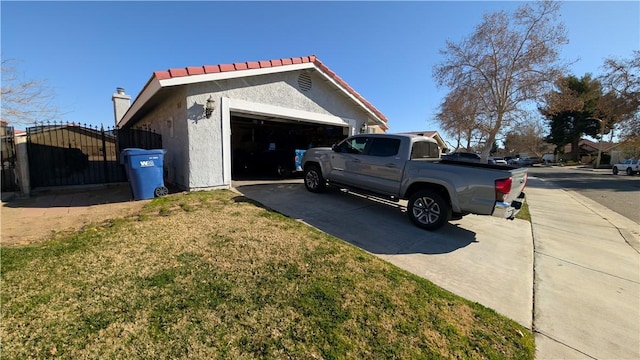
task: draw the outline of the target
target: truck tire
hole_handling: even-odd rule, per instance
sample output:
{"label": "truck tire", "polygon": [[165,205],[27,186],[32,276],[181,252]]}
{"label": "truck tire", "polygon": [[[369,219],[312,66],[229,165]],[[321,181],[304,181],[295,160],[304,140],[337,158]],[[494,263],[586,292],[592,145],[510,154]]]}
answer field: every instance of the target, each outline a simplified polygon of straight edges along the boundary
{"label": "truck tire", "polygon": [[276,173],[279,177],[283,179],[291,177],[292,173],[290,169],[287,166],[282,164],[278,164],[276,167]]}
{"label": "truck tire", "polygon": [[317,165],[310,165],[305,168],[304,173],[304,183],[307,190],[311,192],[318,193],[323,192],[326,186],[326,181],[323,176],[320,169]]}
{"label": "truck tire", "polygon": [[440,195],[434,191],[430,190],[420,190],[413,194],[408,200],[407,209],[408,216],[415,225],[426,230],[435,230],[443,226],[448,220],[451,214],[451,208],[448,202]]}
{"label": "truck tire", "polygon": [[630,176],[633,175],[634,172],[633,172],[632,168],[629,167],[628,169],[627,167],[626,174]]}

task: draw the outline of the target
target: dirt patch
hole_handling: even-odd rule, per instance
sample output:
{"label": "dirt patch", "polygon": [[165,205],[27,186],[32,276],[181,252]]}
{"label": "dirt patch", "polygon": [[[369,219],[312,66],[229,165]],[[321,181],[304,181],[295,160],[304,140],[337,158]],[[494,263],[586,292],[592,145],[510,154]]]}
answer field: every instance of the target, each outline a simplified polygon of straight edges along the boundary
{"label": "dirt patch", "polygon": [[92,222],[101,222],[110,218],[125,217],[142,209],[150,200],[133,201],[128,184],[119,184],[86,189],[46,191],[35,193],[30,197],[15,197],[1,203],[1,246],[17,246],[44,241],[56,233],[77,230]]}

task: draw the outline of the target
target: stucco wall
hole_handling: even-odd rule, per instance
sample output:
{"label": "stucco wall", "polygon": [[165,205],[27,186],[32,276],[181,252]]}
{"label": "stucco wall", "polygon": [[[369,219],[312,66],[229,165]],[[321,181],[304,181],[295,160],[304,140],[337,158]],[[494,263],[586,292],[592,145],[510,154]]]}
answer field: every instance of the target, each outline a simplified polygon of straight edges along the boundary
{"label": "stucco wall", "polygon": [[[298,77],[300,71],[235,79],[189,85],[187,89],[188,129],[188,139],[190,155],[189,172],[189,185],[190,189],[224,186],[230,184],[231,179],[225,178],[225,174],[222,170],[225,164],[224,148],[222,136],[224,126],[221,103],[221,98],[237,99],[326,115],[331,115],[346,119],[354,120],[354,126],[358,128],[367,120],[368,115],[314,72],[309,72],[312,88],[306,91],[299,90]],[[210,95],[216,102],[216,109],[210,120],[203,117],[204,106]]]}
{"label": "stucco wall", "polygon": [[245,78],[231,79],[213,82],[190,85],[187,96],[202,96],[201,101],[206,99],[211,93],[214,98],[225,97],[250,101],[317,113],[331,115],[363,121],[367,120],[367,114],[328,83],[314,71],[307,72],[311,79],[312,87],[307,91],[299,90],[298,77],[301,71],[293,71]]}

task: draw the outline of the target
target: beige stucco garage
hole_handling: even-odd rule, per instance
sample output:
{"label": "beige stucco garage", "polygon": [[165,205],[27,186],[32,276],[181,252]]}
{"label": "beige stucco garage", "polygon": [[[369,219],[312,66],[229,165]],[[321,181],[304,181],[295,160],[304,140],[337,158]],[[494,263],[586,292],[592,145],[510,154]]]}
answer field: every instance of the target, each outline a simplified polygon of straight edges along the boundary
{"label": "beige stucco garage", "polygon": [[233,177],[248,167],[241,159],[257,157],[257,163],[267,163],[259,157],[266,151],[328,145],[349,135],[361,132],[383,132],[388,129],[386,117],[316,57],[308,56],[265,61],[199,66],[156,71],[132,103],[122,88],[112,96],[117,127],[150,129],[162,135],[163,148],[167,149],[164,161],[165,181],[186,190],[229,188]]}

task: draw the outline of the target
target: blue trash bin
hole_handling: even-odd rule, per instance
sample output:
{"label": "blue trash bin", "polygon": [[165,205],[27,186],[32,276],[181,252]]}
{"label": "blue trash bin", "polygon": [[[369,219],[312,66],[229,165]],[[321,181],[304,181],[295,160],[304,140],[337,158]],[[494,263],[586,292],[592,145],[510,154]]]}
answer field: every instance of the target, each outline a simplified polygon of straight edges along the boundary
{"label": "blue trash bin", "polygon": [[163,159],[167,149],[159,149],[149,150],[134,148],[127,148],[122,151],[120,161],[125,167],[127,177],[129,181],[134,200],[151,199],[157,196],[163,196],[168,194],[168,189],[164,186],[163,171]]}

